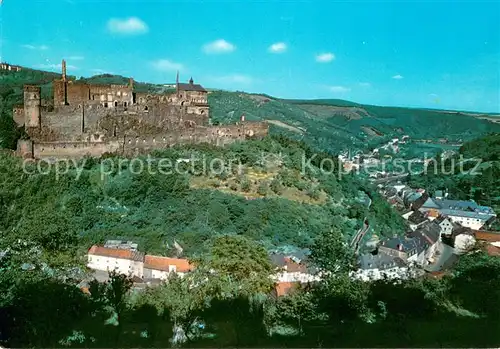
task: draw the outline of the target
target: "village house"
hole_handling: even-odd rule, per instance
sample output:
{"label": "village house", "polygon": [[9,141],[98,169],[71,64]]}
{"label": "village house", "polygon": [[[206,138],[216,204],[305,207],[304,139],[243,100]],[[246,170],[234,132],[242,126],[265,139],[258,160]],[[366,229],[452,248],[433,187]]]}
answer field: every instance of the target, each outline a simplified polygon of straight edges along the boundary
{"label": "village house", "polygon": [[463,226],[476,230],[489,226],[496,220],[496,214],[491,207],[481,206],[472,200],[468,201],[461,201],[444,199],[428,198],[419,209],[422,212],[426,212],[430,215],[428,216],[437,218],[440,215],[447,216],[453,223],[459,223]]}
{"label": "village house", "polygon": [[165,280],[173,273],[175,273],[181,277],[194,269],[193,265],[189,263],[188,259],[174,258],[164,257],[160,256],[146,255],[144,259],[143,271],[143,277],[145,281],[149,279],[154,280],[156,279]]}
{"label": "village house", "polygon": [[93,270],[107,272],[114,272],[132,277],[143,279],[144,281],[159,280],[166,280],[171,273],[175,273],[181,277],[192,270],[192,266],[187,259],[162,257],[160,256],[148,255],[136,250],[136,244],[114,244],[109,242],[104,246],[93,245],[88,252],[88,267]]}
{"label": "village house", "polygon": [[359,269],[350,273],[350,277],[364,281],[372,281],[386,278],[391,280],[398,279],[404,279],[411,276],[416,271],[410,268],[413,266],[407,264],[401,258],[392,256],[379,250],[378,253],[369,253],[361,255],[359,259]]}
{"label": "village house", "polygon": [[292,256],[275,253],[270,256],[272,264],[276,267],[276,272],[274,279],[278,282],[290,282],[305,283],[319,281],[321,276],[317,275],[317,270],[307,264],[306,260],[300,260]]}
{"label": "village house", "polygon": [[427,220],[419,227],[414,231],[409,232],[405,237],[396,237],[382,241],[375,252],[363,254],[359,258],[359,269],[351,274],[354,277],[364,281],[377,280],[384,278],[393,279],[403,279],[419,275],[426,266],[433,263],[432,257],[441,241],[440,238],[441,229],[438,224]]}

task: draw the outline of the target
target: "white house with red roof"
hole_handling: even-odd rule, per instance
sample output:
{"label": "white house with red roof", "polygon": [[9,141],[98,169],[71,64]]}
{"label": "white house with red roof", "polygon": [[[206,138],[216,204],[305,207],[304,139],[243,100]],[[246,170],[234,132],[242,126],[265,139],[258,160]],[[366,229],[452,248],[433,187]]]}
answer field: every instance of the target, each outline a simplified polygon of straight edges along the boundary
{"label": "white house with red roof", "polygon": [[161,256],[147,255],[133,248],[125,248],[124,246],[110,247],[106,247],[95,245],[88,250],[88,263],[87,265],[90,269],[109,272],[114,271],[120,274],[124,274],[130,277],[138,277],[145,280],[166,280],[171,273],[175,273],[181,277],[193,269],[193,267],[187,259],[163,257]]}

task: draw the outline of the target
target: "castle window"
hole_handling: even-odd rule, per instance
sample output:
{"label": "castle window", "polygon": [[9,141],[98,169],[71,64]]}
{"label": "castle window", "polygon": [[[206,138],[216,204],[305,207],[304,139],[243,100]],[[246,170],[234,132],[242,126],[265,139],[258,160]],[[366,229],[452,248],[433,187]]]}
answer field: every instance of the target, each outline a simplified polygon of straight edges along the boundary
{"label": "castle window", "polygon": [[148,106],[145,106],[144,109],[144,111],[148,111]]}
{"label": "castle window", "polygon": [[124,102],[124,107],[127,107],[127,102]]}
{"label": "castle window", "polygon": [[106,101],[104,104],[105,109],[106,108],[108,108],[108,104]]}
{"label": "castle window", "polygon": [[82,107],[81,103],[80,105],[79,103],[78,108],[81,109]]}
{"label": "castle window", "polygon": [[116,107],[118,106],[118,102],[116,100],[114,103],[115,108]]}

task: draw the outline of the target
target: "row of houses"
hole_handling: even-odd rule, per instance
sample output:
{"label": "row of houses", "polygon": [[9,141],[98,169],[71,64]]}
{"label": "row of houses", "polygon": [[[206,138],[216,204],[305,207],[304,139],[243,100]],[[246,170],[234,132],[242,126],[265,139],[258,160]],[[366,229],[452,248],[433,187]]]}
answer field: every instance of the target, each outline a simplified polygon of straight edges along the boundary
{"label": "row of houses", "polygon": [[491,226],[498,216],[491,207],[479,205],[474,200],[449,200],[447,193],[438,190],[432,198],[424,189],[413,189],[405,185],[402,184],[398,185],[393,185],[386,188],[381,187],[381,192],[393,206],[402,211],[405,211],[402,216],[406,219],[416,211],[426,214],[428,219],[432,220],[440,216],[446,216],[451,222],[458,223],[464,227],[470,228],[474,230],[487,229]]}
{"label": "row of houses", "polygon": [[14,65],[9,64],[4,62],[1,62],[0,65],[0,70],[12,71],[16,72],[22,70],[22,67]]}
{"label": "row of houses", "polygon": [[[166,280],[173,272],[181,277],[194,270],[195,266],[184,258],[174,258],[145,254],[137,249],[137,245],[132,242],[124,241],[120,243],[116,241],[109,241],[103,246],[95,245],[90,248],[87,255],[87,266],[96,272],[95,277],[101,281],[106,281],[109,272],[113,271],[120,274],[124,274],[130,277],[138,284],[154,284]],[[320,280],[317,271],[307,264],[307,253],[294,254],[272,253],[269,258],[276,269],[273,279],[276,283],[276,292],[278,296],[282,295],[298,284],[304,284]]]}
{"label": "row of houses", "polygon": [[405,213],[401,214],[408,222],[409,230],[404,237],[394,237],[382,241],[373,252],[362,254],[359,259],[361,268],[353,275],[363,280],[371,280],[385,278],[396,279],[403,279],[426,273],[441,273],[450,269],[462,254],[466,253],[475,247],[477,240],[485,241],[485,234],[492,240],[483,246],[490,255],[500,254],[500,233],[490,232],[486,233],[482,230],[490,226],[496,220],[496,214],[490,207],[482,206],[471,200],[467,201],[449,200],[446,193],[437,192],[432,199],[423,189],[415,190],[404,185],[392,185],[385,188],[381,187],[381,192],[393,206]]}

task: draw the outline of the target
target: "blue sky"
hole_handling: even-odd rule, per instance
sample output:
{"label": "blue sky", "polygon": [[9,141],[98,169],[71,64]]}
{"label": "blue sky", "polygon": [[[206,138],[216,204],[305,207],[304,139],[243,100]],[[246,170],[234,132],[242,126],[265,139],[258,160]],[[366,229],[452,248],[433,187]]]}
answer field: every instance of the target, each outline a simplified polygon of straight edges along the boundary
{"label": "blue sky", "polygon": [[181,81],[191,78],[207,87],[260,92],[283,98],[338,98],[373,104],[500,112],[500,2],[400,1],[371,2],[367,1],[241,1],[95,0],[4,0],[1,6],[1,59],[16,64],[59,72],[61,58],[66,58],[70,75],[87,76],[107,72],[131,76],[137,80],[159,83],[175,81],[176,70],[180,70]]}

